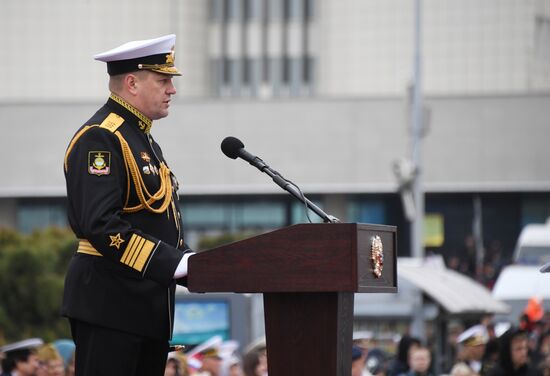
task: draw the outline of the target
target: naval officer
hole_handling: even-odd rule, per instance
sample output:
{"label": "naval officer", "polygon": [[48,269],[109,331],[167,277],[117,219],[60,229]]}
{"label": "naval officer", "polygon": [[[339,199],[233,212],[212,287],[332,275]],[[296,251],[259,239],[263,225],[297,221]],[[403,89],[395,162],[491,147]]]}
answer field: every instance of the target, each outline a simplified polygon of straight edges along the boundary
{"label": "naval officer", "polygon": [[178,197],[178,182],[153,135],[153,121],[168,116],[172,96],[176,93],[172,78],[181,74],[174,64],[175,34],[154,39],[130,42],[93,57],[107,64],[110,94],[105,104],[75,132],[67,148],[64,163],[68,201],[68,215],[70,224],[79,241],[78,249],[71,261],[67,272],[61,313],[69,318],[76,347],[76,376],[103,375],[163,375],[173,326],[175,283],[185,284],[188,258],[193,254],[184,241]]}

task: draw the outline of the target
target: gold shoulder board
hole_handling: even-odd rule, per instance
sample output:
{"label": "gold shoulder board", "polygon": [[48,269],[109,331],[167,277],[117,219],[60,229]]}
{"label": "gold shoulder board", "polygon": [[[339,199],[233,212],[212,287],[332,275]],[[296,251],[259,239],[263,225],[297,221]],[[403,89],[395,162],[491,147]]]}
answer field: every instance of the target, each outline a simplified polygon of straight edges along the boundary
{"label": "gold shoulder board", "polygon": [[123,124],[124,120],[122,117],[114,113],[110,113],[103,121],[100,125],[100,128],[103,128],[108,130],[113,133]]}

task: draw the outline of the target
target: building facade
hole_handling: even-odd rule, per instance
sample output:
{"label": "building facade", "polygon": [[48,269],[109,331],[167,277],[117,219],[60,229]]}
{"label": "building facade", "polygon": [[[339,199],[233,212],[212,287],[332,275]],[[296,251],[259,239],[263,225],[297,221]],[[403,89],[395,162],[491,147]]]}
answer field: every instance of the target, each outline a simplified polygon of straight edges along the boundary
{"label": "building facade", "polygon": [[[178,93],[168,118],[157,122],[152,130],[180,181],[189,243],[197,245],[204,236],[227,232],[260,232],[307,220],[303,207],[258,172],[237,161],[226,159],[218,149],[222,138],[231,135],[240,138],[250,152],[255,153],[301,187],[312,200],[343,221],[393,224],[399,226],[399,255],[409,255],[409,231],[394,170],[396,162],[411,155],[408,90],[412,77],[414,8],[413,0],[162,0],[157,2],[89,0],[42,2],[27,0],[7,0],[0,3],[0,21],[4,51],[0,64],[0,117],[4,131],[0,146],[5,167],[0,184],[0,225],[28,231],[48,225],[66,225],[64,180],[61,167],[65,148],[75,130],[108,98],[105,67],[90,56],[132,39],[143,39],[170,33],[177,33],[176,64],[185,74],[176,80]],[[448,255],[464,253],[468,237],[474,233],[474,222],[481,223],[481,239],[487,251],[499,249],[509,257],[522,225],[544,221],[550,213],[550,151],[546,144],[550,133],[550,0],[424,0],[422,9],[424,90],[427,114],[421,171],[426,195],[427,251]]]}

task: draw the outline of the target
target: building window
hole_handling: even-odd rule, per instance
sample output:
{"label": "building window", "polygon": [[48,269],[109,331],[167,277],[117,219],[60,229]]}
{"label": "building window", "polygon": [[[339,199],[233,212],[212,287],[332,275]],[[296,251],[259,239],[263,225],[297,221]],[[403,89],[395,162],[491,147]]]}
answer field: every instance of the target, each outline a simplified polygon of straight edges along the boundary
{"label": "building window", "polygon": [[23,233],[27,233],[47,227],[55,226],[56,227],[67,227],[68,223],[65,203],[54,203],[36,202],[33,200],[29,202],[24,201],[19,203],[17,209],[17,229]]}
{"label": "building window", "polygon": [[303,58],[302,71],[302,82],[307,85],[311,84],[313,80],[313,60],[312,58],[308,56],[304,56]]}
{"label": "building window", "polygon": [[242,77],[243,85],[248,87],[251,83],[251,73],[252,65],[250,60],[252,59],[246,57],[244,59],[243,57],[242,68]]}
{"label": "building window", "polygon": [[209,19],[212,21],[216,21],[216,22],[221,20],[223,15],[223,4],[222,0],[210,0],[209,13]]}
{"label": "building window", "polygon": [[387,224],[386,217],[386,205],[382,199],[373,198],[371,199],[364,199],[350,202],[348,209],[348,216],[351,222],[382,224]]}
{"label": "building window", "polygon": [[246,22],[253,20],[257,20],[261,19],[264,13],[263,9],[266,9],[265,4],[262,8],[262,0],[243,0],[243,20]]}
{"label": "building window", "polygon": [[285,0],[284,3],[284,19],[287,20],[302,20],[303,18],[303,0]]}
{"label": "building window", "polygon": [[222,81],[225,86],[229,85],[231,82],[231,61],[229,58],[225,57],[222,61],[223,66],[222,69],[223,74]]}
{"label": "building window", "polygon": [[200,200],[181,204],[185,218],[184,222],[186,227],[190,229],[241,231],[249,229],[268,229],[282,227],[286,225],[286,206],[283,200],[267,200],[249,201],[204,201]]}
{"label": "building window", "polygon": [[224,13],[224,19],[227,21],[233,21],[241,19],[240,14],[241,16],[241,7],[240,0],[226,0],[225,2]]}
{"label": "building window", "polygon": [[304,9],[303,13],[304,19],[306,22],[310,22],[314,17],[314,0],[304,0],[303,5]]}
{"label": "building window", "polygon": [[[314,59],[309,51],[310,46],[309,25],[313,16],[313,0],[210,0],[210,20],[217,23],[215,30],[221,32],[221,56],[212,56],[212,60],[220,61],[221,66],[218,71],[222,73],[213,77],[211,81],[215,87],[211,90],[215,95],[226,96],[278,96],[282,95],[301,96],[314,94],[312,88],[315,77],[312,73]],[[219,43],[214,37],[213,43]],[[219,51],[219,47],[211,50]],[[224,22],[219,22],[220,17]]]}
{"label": "building window", "polygon": [[290,63],[290,59],[288,56],[284,56],[282,60],[282,65],[283,63],[282,70],[282,81],[284,84],[288,84],[290,81],[290,69],[291,71]]}

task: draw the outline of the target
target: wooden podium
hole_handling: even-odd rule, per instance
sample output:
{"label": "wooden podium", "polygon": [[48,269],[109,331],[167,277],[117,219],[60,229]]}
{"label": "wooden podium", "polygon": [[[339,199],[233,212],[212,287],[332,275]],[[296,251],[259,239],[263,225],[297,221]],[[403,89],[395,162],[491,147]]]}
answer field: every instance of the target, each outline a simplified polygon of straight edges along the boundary
{"label": "wooden podium", "polygon": [[[349,376],[351,372],[351,349],[353,326],[353,304],[355,292],[397,292],[396,257],[396,227],[389,226],[349,223],[330,224],[301,224],[288,227],[196,254],[189,259],[188,289],[193,292],[216,292],[263,293],[269,376]],[[382,267],[380,276],[375,275],[375,267]],[[382,249],[383,263],[377,253]]]}

